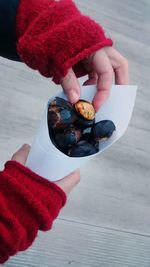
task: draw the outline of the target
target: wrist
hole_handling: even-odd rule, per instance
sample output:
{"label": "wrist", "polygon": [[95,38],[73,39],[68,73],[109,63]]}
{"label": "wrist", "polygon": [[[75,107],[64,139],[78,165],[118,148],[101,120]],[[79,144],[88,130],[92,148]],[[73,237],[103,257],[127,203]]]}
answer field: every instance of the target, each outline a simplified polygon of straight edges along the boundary
{"label": "wrist", "polygon": [[19,7],[17,18],[18,46],[17,44],[18,53],[21,59],[30,67],[39,71],[44,77],[52,77],[55,82],[59,83],[61,78],[67,74],[69,67],[77,66],[78,77],[83,71],[82,66],[78,63],[90,54],[103,47],[112,45],[112,40],[106,37],[104,31],[100,25],[99,25],[93,20],[86,16],[82,15],[75,5],[71,0],[51,1],[32,0],[33,4],[32,9],[29,0],[21,0],[20,9]]}
{"label": "wrist", "polygon": [[25,199],[27,205],[31,206],[38,220],[40,219],[40,227],[39,225],[40,230],[46,230],[50,229],[53,221],[58,215],[61,208],[65,205],[67,198],[65,193],[60,187],[35,173],[21,164],[15,161],[6,161],[4,172],[7,176],[12,177],[11,181],[11,185],[12,189],[9,190],[20,190],[21,195],[20,197]]}

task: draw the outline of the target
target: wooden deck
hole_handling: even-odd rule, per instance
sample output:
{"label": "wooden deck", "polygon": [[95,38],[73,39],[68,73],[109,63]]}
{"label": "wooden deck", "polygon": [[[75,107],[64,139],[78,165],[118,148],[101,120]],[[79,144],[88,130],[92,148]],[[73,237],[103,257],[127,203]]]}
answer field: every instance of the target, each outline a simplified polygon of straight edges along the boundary
{"label": "wooden deck", "polygon": [[[8,261],[4,266],[11,267],[34,267],[110,267],[150,267],[150,261],[150,0],[138,0],[116,1],[108,0],[75,0],[79,7],[84,13],[91,16],[104,26],[108,35],[113,37],[116,48],[129,59],[131,83],[138,85],[138,92],[133,116],[129,127],[125,135],[113,146],[101,156],[97,157],[81,170],[82,176],[81,182],[70,195],[68,203],[54,224],[53,230],[47,233],[41,233],[32,247],[28,250],[19,254]],[[51,81],[44,78],[21,63],[16,63],[0,58],[0,123],[1,127],[0,136],[0,166],[11,157],[12,153],[21,145],[26,142],[31,143],[35,134],[42,113],[48,98],[60,90]]]}

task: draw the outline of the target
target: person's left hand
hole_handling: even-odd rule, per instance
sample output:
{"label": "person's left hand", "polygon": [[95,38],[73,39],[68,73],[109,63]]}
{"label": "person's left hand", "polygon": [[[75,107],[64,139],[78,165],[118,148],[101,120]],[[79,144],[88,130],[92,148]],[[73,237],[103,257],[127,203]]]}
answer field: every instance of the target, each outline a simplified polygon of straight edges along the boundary
{"label": "person's left hand", "polygon": [[[55,182],[54,183],[58,185],[65,193],[68,197],[69,194],[72,190],[80,181],[80,171],[78,170],[76,170],[67,176]],[[30,146],[28,144],[24,144],[18,151],[14,153],[11,159],[12,160],[19,162],[20,164],[25,165],[30,149]]]}
{"label": "person's left hand", "polygon": [[[105,47],[93,53],[88,57],[82,61],[82,63],[87,71],[89,78],[83,85],[88,85],[97,84],[97,92],[93,99],[93,104],[96,111],[97,111],[105,101],[108,98],[113,81],[115,78],[115,83],[121,85],[128,84],[129,80],[128,67],[128,62],[126,58],[125,58],[117,51],[112,47]],[[69,101],[73,103],[77,102],[80,97],[80,86],[77,78],[72,68],[68,72],[66,76],[61,80],[61,84],[66,95]]]}

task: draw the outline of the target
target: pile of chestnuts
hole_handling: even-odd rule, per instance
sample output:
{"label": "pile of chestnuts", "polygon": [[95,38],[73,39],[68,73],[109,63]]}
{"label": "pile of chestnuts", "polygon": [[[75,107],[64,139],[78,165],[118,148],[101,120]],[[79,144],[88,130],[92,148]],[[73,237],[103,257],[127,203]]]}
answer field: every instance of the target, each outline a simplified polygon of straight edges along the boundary
{"label": "pile of chestnuts", "polygon": [[57,97],[49,103],[48,108],[47,116],[49,135],[52,142],[60,151],[67,155],[71,157],[82,157],[91,155],[97,153],[99,150],[99,142],[103,140],[107,140],[113,133],[116,129],[114,123],[110,120],[103,120],[95,123],[95,111],[93,105],[89,102],[84,100],[80,100],[76,103],[72,104],[63,98]]}

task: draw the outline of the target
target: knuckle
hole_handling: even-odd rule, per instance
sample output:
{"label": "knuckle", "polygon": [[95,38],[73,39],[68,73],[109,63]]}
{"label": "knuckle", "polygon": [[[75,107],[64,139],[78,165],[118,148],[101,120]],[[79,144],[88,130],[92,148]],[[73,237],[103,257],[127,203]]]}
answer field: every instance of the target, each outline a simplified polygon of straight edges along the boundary
{"label": "knuckle", "polygon": [[106,76],[106,81],[112,81],[113,77],[113,74],[114,72],[112,67],[111,67],[107,69],[106,75],[105,78]]}
{"label": "knuckle", "polygon": [[66,79],[66,82],[70,81],[72,78],[72,73],[69,72],[67,75],[65,81]]}
{"label": "knuckle", "polygon": [[74,76],[72,71],[70,71],[72,70],[68,71],[67,75],[63,78],[63,82],[68,82],[72,80]]}
{"label": "knuckle", "polygon": [[129,65],[128,61],[124,56],[122,59],[122,64],[127,70],[129,66]]}
{"label": "knuckle", "polygon": [[111,69],[110,67],[109,72],[110,77],[112,77],[114,72],[112,67]]}

